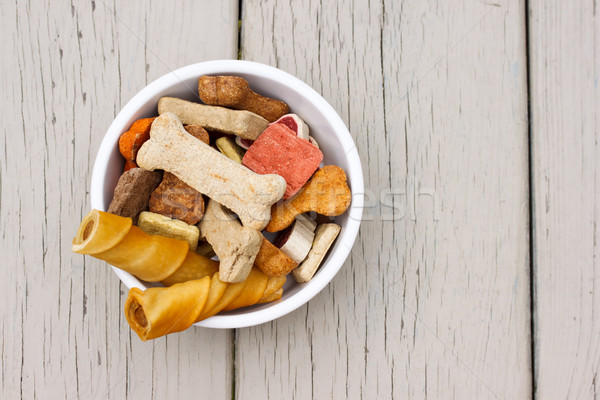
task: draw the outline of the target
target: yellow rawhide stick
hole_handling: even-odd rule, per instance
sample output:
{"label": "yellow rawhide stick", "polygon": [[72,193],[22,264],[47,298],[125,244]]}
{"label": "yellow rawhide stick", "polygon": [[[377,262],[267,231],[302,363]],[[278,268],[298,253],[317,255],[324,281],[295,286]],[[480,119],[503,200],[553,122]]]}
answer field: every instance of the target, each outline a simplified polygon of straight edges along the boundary
{"label": "yellow rawhide stick", "polygon": [[266,293],[267,288],[280,290],[286,278],[270,278],[257,268],[253,268],[245,281],[236,283],[222,282],[216,272],[211,279],[207,276],[203,278],[181,283],[168,287],[154,287],[143,291],[137,288],[131,288],[124,309],[127,321],[131,327],[143,341],[156,338],[167,334],[181,331],[186,329],[194,323],[209,317],[221,311],[253,305],[260,301],[266,295],[272,297],[273,293]]}
{"label": "yellow rawhide stick", "polygon": [[130,326],[138,335],[144,341],[168,334],[185,330],[195,322],[198,316],[202,312],[208,296],[210,284],[210,277],[205,277],[201,279],[180,283],[167,288],[154,287],[143,291],[138,288],[131,288],[125,304],[125,316]]}
{"label": "yellow rawhide stick", "polygon": [[97,210],[93,210],[83,218],[73,242],[72,250],[76,253],[90,255],[128,272],[143,280],[150,282],[166,281],[169,285],[191,279],[197,279],[207,276],[212,276],[218,269],[218,262],[189,251],[189,245],[184,241],[156,235],[149,235],[133,224],[131,219]]}

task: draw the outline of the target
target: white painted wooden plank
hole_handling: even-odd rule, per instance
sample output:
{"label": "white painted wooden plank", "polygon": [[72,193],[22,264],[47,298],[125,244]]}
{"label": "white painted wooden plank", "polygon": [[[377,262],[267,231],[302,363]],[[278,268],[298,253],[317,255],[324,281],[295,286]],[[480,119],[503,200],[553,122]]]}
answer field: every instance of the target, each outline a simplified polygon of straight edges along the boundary
{"label": "white painted wooden plank", "polygon": [[233,58],[237,56],[238,1],[210,2],[182,1],[172,5],[157,1],[97,2],[1,2],[0,10],[3,34],[0,38],[3,125],[0,140],[0,266],[3,276],[0,282],[0,350],[2,358],[0,398],[167,398],[187,398],[201,394],[207,397],[222,398],[231,394],[231,332],[196,329],[144,344],[129,330],[122,311],[126,290],[104,263],[72,254],[70,244],[80,220],[89,210],[88,189],[95,155],[104,133],[120,108],[147,83],[172,69],[191,63],[214,58]]}
{"label": "white painted wooden plank", "polygon": [[351,257],[332,283],[306,306],[275,322],[238,331],[236,347],[236,393],[243,399],[268,398],[526,398],[531,397],[528,210],[528,142],[524,1],[470,2],[461,7],[449,2],[351,2],[315,1],[289,2],[248,0],[242,10],[242,58],[273,64],[300,77],[323,94],[347,123],[356,142],[364,166],[368,205],[360,235]]}
{"label": "white painted wooden plank", "polygon": [[600,169],[600,117],[600,12],[596,1],[567,2],[534,0],[529,3],[531,110],[534,212],[534,265],[535,279],[534,328],[536,397],[542,399],[599,399],[600,344],[600,268],[597,238],[600,233],[599,219]]}

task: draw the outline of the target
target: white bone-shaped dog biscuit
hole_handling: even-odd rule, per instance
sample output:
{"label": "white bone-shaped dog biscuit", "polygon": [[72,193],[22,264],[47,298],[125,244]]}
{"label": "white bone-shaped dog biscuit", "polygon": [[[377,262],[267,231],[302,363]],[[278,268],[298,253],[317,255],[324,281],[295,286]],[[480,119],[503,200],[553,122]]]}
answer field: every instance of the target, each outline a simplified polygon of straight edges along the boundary
{"label": "white bone-shaped dog biscuit", "polygon": [[236,213],[244,225],[261,231],[270,220],[271,205],[281,199],[286,189],[286,182],[281,176],[273,174],[260,175],[237,163],[187,133],[177,116],[171,113],[164,113],[154,120],[150,133],[150,139],[143,144],[138,153],[136,161],[140,167],[149,170],[162,169],[172,173],[187,184]]}
{"label": "white bone-shaped dog biscuit", "polygon": [[232,283],[244,281],[250,272],[257,254],[262,244],[263,236],[258,230],[242,226],[232,213],[214,200],[209,200],[205,215],[198,225],[201,235],[210,243],[219,259],[219,276],[222,281]]}

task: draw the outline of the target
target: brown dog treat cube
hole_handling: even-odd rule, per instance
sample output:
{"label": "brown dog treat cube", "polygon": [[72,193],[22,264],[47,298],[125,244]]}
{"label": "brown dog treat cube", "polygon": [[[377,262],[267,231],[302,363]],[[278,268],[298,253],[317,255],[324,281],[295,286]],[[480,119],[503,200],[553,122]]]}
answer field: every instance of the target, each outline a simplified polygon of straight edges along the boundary
{"label": "brown dog treat cube", "polygon": [[278,174],[286,180],[287,186],[283,199],[287,199],[293,196],[308,180],[319,166],[323,158],[322,152],[307,141],[299,138],[286,126],[282,124],[274,124],[269,126],[249,148],[243,158],[243,165],[255,172],[261,174]]}
{"label": "brown dog treat cube", "polygon": [[114,191],[114,195],[107,212],[124,217],[132,218],[134,224],[136,224],[139,214],[143,211],[148,210],[149,200],[151,194],[161,182],[162,172],[156,171],[150,171],[140,168],[133,168],[123,173],[119,179]]}
{"label": "brown dog treat cube", "polygon": [[240,110],[245,110],[250,111],[261,116],[270,122],[276,121],[279,118],[289,112],[289,108],[287,104],[278,100],[265,97],[258,94],[251,90],[247,81],[241,77],[231,76],[203,76],[199,78],[199,96],[202,101],[207,104],[228,107]]}
{"label": "brown dog treat cube", "polygon": [[204,213],[204,200],[202,194],[181,180],[171,173],[165,172],[161,183],[151,195],[149,203],[150,211],[159,214],[183,221],[190,225],[194,225],[200,221]]}

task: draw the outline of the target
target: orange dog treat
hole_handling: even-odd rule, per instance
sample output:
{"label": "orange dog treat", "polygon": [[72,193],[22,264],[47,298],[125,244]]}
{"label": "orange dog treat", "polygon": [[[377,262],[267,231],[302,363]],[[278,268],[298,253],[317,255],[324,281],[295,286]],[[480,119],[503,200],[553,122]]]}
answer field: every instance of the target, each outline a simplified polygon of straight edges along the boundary
{"label": "orange dog treat", "polygon": [[343,214],[350,204],[351,198],[351,193],[346,181],[346,173],[339,167],[331,165],[324,167],[316,172],[309,182],[300,190],[296,196],[284,202],[273,205],[272,210],[271,219],[266,228],[268,232],[276,232],[286,228],[293,222],[296,216],[305,212],[315,211],[319,214],[330,216],[335,216]]}
{"label": "orange dog treat", "polygon": [[241,110],[247,110],[259,115],[271,122],[275,121],[282,116],[289,112],[289,108],[287,104],[281,101],[265,97],[256,93],[251,90],[247,81],[241,77],[231,76],[203,76],[199,78],[199,96],[203,102],[209,105],[223,106]]}
{"label": "orange dog treat", "polygon": [[[151,137],[149,136],[151,125],[155,118],[146,118],[137,120],[133,123],[128,131],[121,135],[119,142],[119,148],[120,152],[126,160],[135,164],[137,153],[142,144]],[[133,168],[130,163],[126,165],[126,170]]]}
{"label": "orange dog treat", "polygon": [[297,262],[292,259],[275,246],[268,241],[267,239],[263,238],[259,251],[254,262],[254,266],[257,267],[270,277],[274,277],[285,276],[294,269],[298,265]]}
{"label": "orange dog treat", "polygon": [[124,173],[134,168],[137,168],[137,166],[135,162],[130,160],[126,160],[123,172]]}

